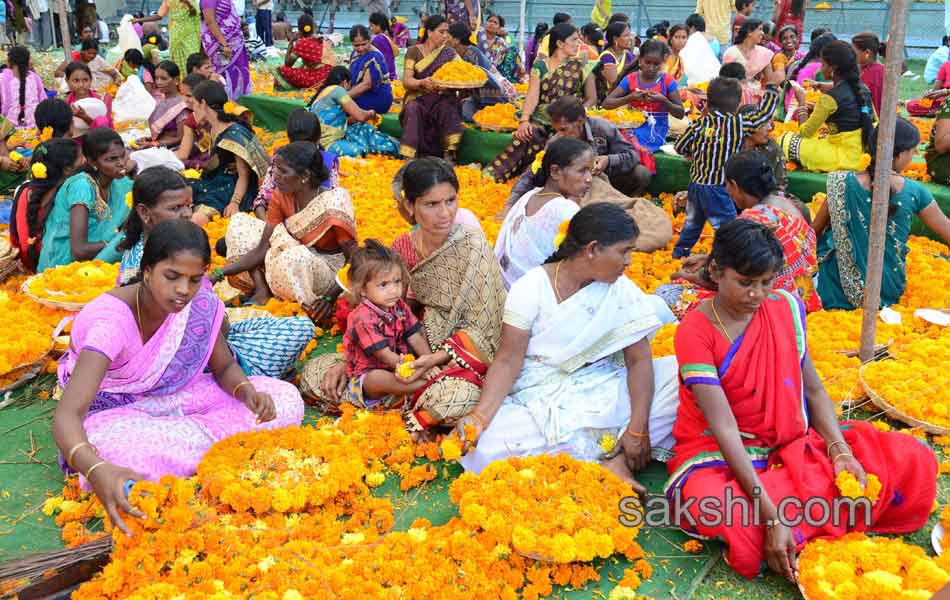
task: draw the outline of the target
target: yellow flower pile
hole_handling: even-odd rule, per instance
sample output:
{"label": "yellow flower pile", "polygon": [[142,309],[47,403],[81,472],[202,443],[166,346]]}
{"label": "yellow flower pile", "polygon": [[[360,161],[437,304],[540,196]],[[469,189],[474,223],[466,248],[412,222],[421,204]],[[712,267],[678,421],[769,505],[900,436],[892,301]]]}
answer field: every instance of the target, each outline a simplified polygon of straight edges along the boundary
{"label": "yellow flower pile", "polygon": [[784,133],[798,133],[799,129],[798,121],[787,121],[789,122],[777,121],[773,122],[773,128],[770,133],[770,137],[775,140],[778,140]]}
{"label": "yellow flower pile", "polygon": [[654,357],[675,356],[674,341],[677,323],[665,324],[659,331],[650,343],[652,354]]}
{"label": "yellow flower pile", "polygon": [[0,286],[0,386],[9,385],[19,375],[15,372],[10,379],[2,377],[14,368],[36,361],[49,350],[52,344],[52,334],[57,324],[69,313],[39,305],[27,299],[17,291],[27,277],[20,276],[9,279]]}
{"label": "yellow flower pile", "polygon": [[626,128],[637,128],[646,121],[646,117],[642,111],[623,107],[615,109],[589,108],[587,110],[588,116],[603,118],[618,126]]}
{"label": "yellow flower pile", "polygon": [[929,175],[926,163],[922,162],[913,162],[900,174],[905,177],[926,183],[931,181],[931,176]]}
{"label": "yellow flower pile", "polygon": [[630,561],[643,558],[643,549],[634,541],[638,530],[618,526],[616,510],[623,498],[629,495],[629,486],[604,468],[594,463],[580,462],[561,454],[554,456],[542,455],[528,459],[512,458],[492,463],[478,475],[467,472],[453,482],[449,489],[450,499],[458,505],[462,521],[483,536],[490,543],[510,548],[524,556],[556,563],[588,562],[598,557],[605,558],[615,553],[624,554]]}
{"label": "yellow flower pile", "polygon": [[30,294],[38,298],[71,303],[86,303],[115,287],[118,275],[118,265],[96,260],[92,261],[81,261],[49,269],[34,277],[28,287]]}
{"label": "yellow flower pile", "polygon": [[836,540],[820,539],[808,543],[799,557],[799,582],[808,600],[864,600],[927,599],[950,580],[950,576],[944,566],[939,565],[940,559],[931,559],[921,547],[904,543],[899,539],[880,537],[869,538],[864,533],[850,533]]}
{"label": "yellow flower pile", "polygon": [[512,84],[517,94],[522,95],[526,95],[528,90],[528,82],[518,83]]}
{"label": "yellow flower pile", "polygon": [[393,96],[393,99],[401,102],[405,96],[405,88],[401,81],[397,79],[392,81],[391,84]]}
{"label": "yellow flower pile", "polygon": [[841,496],[855,499],[865,497],[873,503],[878,501],[882,485],[879,479],[876,475],[869,473],[866,474],[867,482],[866,486],[862,486],[855,476],[848,471],[841,471],[836,477],[835,482]]}
{"label": "yellow flower pile", "polygon": [[402,362],[396,367],[396,374],[405,379],[407,379],[413,375],[415,371],[410,364],[416,359],[412,354],[408,354],[402,357]]}
{"label": "yellow flower pile", "polygon": [[[462,516],[437,527],[420,518],[401,531],[394,531],[394,505],[387,499],[373,496],[369,489],[386,483],[385,469],[408,468],[421,448],[413,446],[397,415],[372,414],[347,409],[336,425],[325,419],[313,428],[292,428],[248,434],[217,443],[198,467],[198,477],[136,483],[128,501],[145,514],[145,518],[126,520],[135,535],[131,538],[113,530],[114,548],[109,565],[72,595],[76,600],[123,598],[263,598],[268,600],[406,598],[534,600],[552,595],[555,585],[581,587],[600,576],[590,563],[594,557],[623,553],[636,562],[617,585],[632,592],[653,572],[635,538],[638,530],[622,526],[616,519],[616,504],[630,489],[602,467],[563,456],[505,460],[489,467],[495,476],[463,476],[450,494],[460,494]],[[540,562],[525,556],[519,546],[533,537],[547,541],[563,562]],[[65,523],[79,523],[80,503],[63,497],[48,500],[50,513],[60,510],[69,516]],[[239,508],[222,501],[224,491],[241,481],[256,481]],[[436,447],[446,461],[461,454],[456,441],[449,437]],[[533,494],[510,495],[516,491],[506,481],[522,486],[537,482]],[[509,495],[500,498],[488,494],[500,487]],[[511,509],[530,518],[511,519]],[[410,469],[435,472],[430,464]],[[504,528],[518,530],[514,542]],[[302,445],[318,441],[305,452]]]}
{"label": "yellow flower pile", "polygon": [[476,124],[515,129],[518,127],[517,110],[513,104],[504,102],[487,106],[474,114],[473,119]]}
{"label": "yellow flower pile", "polygon": [[17,128],[11,136],[7,140],[7,146],[9,150],[16,148],[23,148],[34,149],[40,142],[40,132],[35,128],[27,128]]}
{"label": "yellow flower pile", "polygon": [[462,60],[454,60],[445,64],[441,67],[433,74],[432,79],[437,82],[456,83],[479,83],[483,84],[487,79],[487,74],[481,68]]}

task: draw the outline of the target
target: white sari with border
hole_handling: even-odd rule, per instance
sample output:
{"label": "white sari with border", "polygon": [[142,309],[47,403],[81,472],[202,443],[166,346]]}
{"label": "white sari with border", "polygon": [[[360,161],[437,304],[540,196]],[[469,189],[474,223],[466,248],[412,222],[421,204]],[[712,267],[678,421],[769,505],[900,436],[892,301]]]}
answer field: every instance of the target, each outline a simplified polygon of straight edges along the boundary
{"label": "white sari with border", "polygon": [[[580,460],[596,461],[603,452],[598,442],[604,434],[618,436],[630,420],[630,400],[623,350],[656,332],[662,325],[649,298],[628,278],[622,277],[612,284],[593,282],[558,305],[549,277],[542,266],[528,272],[512,286],[506,302],[504,324],[532,332],[522,370],[505,402],[479,440],[477,447],[460,461],[467,470],[479,472],[491,462],[513,456],[566,453]],[[656,459],[665,459],[673,445],[672,430],[678,403],[677,366],[675,356],[653,359],[654,393],[649,420],[650,437]]]}

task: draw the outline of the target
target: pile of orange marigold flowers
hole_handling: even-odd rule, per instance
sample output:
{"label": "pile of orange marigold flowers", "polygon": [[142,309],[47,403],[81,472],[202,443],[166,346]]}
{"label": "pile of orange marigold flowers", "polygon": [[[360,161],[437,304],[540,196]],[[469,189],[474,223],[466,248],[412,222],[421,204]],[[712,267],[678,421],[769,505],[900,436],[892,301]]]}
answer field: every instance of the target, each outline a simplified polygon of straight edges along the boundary
{"label": "pile of orange marigold flowers", "polygon": [[[622,579],[623,589],[632,591],[653,572],[636,540],[637,529],[619,525],[615,508],[629,487],[605,469],[564,456],[517,459],[495,463],[480,476],[464,475],[454,482],[449,492],[461,515],[438,527],[418,518],[404,531],[394,531],[394,504],[371,493],[370,479],[378,473],[409,474],[416,458],[445,451],[446,444],[413,445],[397,414],[373,414],[346,409],[339,422],[238,435],[214,445],[198,467],[197,477],[136,483],[129,499],[147,518],[125,520],[135,533],[131,539],[114,529],[112,561],[92,580],[75,592],[72,598],[263,598],[278,600],[329,597],[345,599],[386,598],[471,598],[534,599],[551,594],[555,585],[581,586],[600,577],[590,561],[620,553],[635,562]],[[49,500],[49,512],[76,513],[76,501]],[[536,560],[538,553],[551,554],[550,560]]]}

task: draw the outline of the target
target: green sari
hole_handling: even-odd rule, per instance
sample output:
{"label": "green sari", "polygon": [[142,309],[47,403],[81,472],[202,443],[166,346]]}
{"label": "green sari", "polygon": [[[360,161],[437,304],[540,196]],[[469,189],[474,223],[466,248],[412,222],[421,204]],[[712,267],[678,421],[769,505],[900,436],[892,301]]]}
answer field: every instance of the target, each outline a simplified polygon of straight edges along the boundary
{"label": "green sari", "polygon": [[201,18],[197,1],[193,1],[194,15],[181,0],[167,0],[168,9],[169,53],[170,59],[177,64],[183,74],[187,74],[186,67],[187,58],[190,54],[202,51],[200,32]]}
{"label": "green sari", "polygon": [[[867,265],[871,211],[871,192],[863,188],[853,172],[836,171],[829,174],[827,180],[827,204],[831,223],[819,239],[817,247],[819,265],[818,292],[824,308],[852,310],[862,306]],[[919,182],[905,178],[903,190],[890,196],[891,209],[886,230],[884,264],[881,288],[881,307],[898,303],[906,285],[906,267],[907,245],[913,217],[935,201],[930,192]]]}
{"label": "green sari", "polygon": [[243,159],[251,168],[251,180],[239,206],[242,211],[249,211],[258,191],[259,185],[266,173],[270,164],[270,158],[266,150],[257,139],[253,132],[241,124],[233,123],[215,139],[211,151],[211,158],[205,166],[201,178],[192,181],[194,204],[209,217],[222,213],[230,201],[238,179],[236,163],[236,157]]}

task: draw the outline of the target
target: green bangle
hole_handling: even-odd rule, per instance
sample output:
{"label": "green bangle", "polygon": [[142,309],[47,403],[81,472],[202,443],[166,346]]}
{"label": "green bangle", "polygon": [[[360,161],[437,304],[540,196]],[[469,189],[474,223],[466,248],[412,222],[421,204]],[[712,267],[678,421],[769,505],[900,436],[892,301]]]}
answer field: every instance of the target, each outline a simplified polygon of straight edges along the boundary
{"label": "green bangle", "polygon": [[335,301],[334,297],[328,294],[321,297],[325,302],[329,303],[333,303]]}
{"label": "green bangle", "polygon": [[211,271],[212,279],[216,282],[222,281],[225,277],[222,268],[216,268]]}

